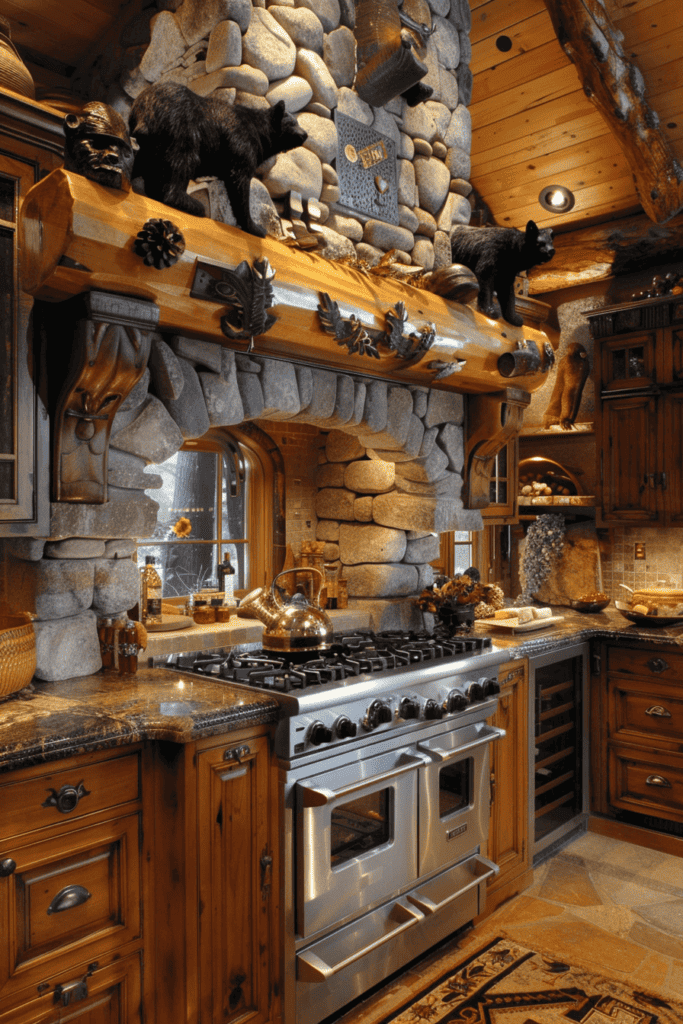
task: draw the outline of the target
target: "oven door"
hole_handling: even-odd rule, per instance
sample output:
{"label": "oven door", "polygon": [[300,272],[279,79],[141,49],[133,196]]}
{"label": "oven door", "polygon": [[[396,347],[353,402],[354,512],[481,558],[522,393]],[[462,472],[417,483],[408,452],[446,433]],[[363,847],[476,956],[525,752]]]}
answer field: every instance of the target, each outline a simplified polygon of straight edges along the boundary
{"label": "oven door", "polygon": [[417,841],[416,826],[418,787],[418,768],[424,766],[424,759],[400,749],[358,761],[296,783],[297,821],[297,930],[300,936],[307,937],[344,920],[392,896],[417,878]]}
{"label": "oven door", "polygon": [[443,732],[418,744],[418,750],[428,755],[429,763],[420,774],[419,865],[420,876],[429,874],[461,859],[486,841],[488,834],[490,803],[489,744],[494,740],[505,735],[504,731],[481,723]]}

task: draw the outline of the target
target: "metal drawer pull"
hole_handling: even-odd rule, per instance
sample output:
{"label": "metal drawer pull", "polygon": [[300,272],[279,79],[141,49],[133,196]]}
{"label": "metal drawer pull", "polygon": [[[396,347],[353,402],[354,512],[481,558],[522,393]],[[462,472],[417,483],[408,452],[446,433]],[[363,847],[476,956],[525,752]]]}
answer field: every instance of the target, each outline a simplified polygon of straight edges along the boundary
{"label": "metal drawer pull", "polygon": [[66,784],[62,786],[58,792],[54,789],[47,789],[52,794],[40,805],[45,808],[55,806],[59,812],[65,814],[74,810],[82,798],[91,794],[84,787],[83,780],[75,786]]}
{"label": "metal drawer pull", "polygon": [[652,786],[663,788],[672,788],[671,784],[664,776],[654,774],[648,776],[646,779],[646,784]]}
{"label": "metal drawer pull", "polygon": [[425,761],[420,758],[406,757],[399,766],[388,771],[374,776],[370,776],[336,790],[332,790],[326,787],[318,787],[314,788],[299,784],[299,788],[302,796],[303,807],[314,807],[323,806],[341,797],[345,797],[369,786],[388,781],[408,771],[424,765]]}
{"label": "metal drawer pull", "polygon": [[4,858],[0,863],[0,877],[8,877],[15,871],[16,867],[16,862],[11,858]]}
{"label": "metal drawer pull", "polygon": [[49,906],[47,910],[47,914],[59,913],[83,904],[91,897],[91,893],[81,885],[70,885],[65,887],[56,894]]}
{"label": "metal drawer pull", "polygon": [[243,757],[244,758],[250,755],[250,749],[248,745],[244,745],[234,748],[228,748],[223,752],[223,761],[235,761],[241,765]]}
{"label": "metal drawer pull", "polygon": [[68,983],[56,985],[54,991],[54,1003],[66,1006],[83,1000],[87,998],[89,994],[88,989],[88,973],[83,978]]}
{"label": "metal drawer pull", "polygon": [[461,745],[451,750],[429,746],[429,741],[422,743],[418,743],[418,749],[430,755],[434,759],[432,760],[441,762],[458,757],[480,746],[499,738],[503,738],[506,734],[505,730],[497,728],[492,728],[482,732],[478,738],[470,743]]}
{"label": "metal drawer pull", "polygon": [[672,717],[671,713],[667,709],[660,705],[654,705],[646,710],[645,714],[656,717],[668,718]]}
{"label": "metal drawer pull", "polygon": [[669,670],[670,666],[663,658],[652,658],[646,663],[648,668],[654,673],[660,673]]}
{"label": "metal drawer pull", "polygon": [[396,928],[332,966],[328,964],[312,951],[303,951],[297,955],[297,978],[302,981],[316,983],[321,983],[326,981],[363,957],[424,919],[423,914],[416,908],[410,908],[400,903],[394,908],[402,913],[405,919]]}
{"label": "metal drawer pull", "polygon": [[416,894],[408,894],[406,898],[427,916],[437,912],[457,898],[461,896],[475,886],[498,874],[500,869],[497,865],[481,855],[477,855],[475,859],[475,867],[483,865],[485,869],[482,873],[473,876],[472,880],[437,904],[427,897]]}

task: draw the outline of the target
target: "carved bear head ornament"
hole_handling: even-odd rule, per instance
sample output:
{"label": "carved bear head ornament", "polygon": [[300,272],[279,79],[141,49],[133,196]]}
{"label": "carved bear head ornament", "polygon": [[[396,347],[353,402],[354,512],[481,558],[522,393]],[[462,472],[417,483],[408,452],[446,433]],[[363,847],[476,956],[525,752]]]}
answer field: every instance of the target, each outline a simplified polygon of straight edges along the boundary
{"label": "carved bear head ornament", "polygon": [[135,139],[130,136],[125,121],[113,108],[99,101],[92,101],[84,106],[81,114],[68,113],[63,122],[66,141],[64,167],[99,183],[114,188],[130,191],[133,164],[138,145]]}

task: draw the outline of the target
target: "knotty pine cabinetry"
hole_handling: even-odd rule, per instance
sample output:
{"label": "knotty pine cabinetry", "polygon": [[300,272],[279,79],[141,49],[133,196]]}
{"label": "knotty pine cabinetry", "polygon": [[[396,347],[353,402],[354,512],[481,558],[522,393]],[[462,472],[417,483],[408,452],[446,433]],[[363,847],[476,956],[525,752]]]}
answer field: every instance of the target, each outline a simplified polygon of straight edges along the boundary
{"label": "knotty pine cabinetry", "polygon": [[683,836],[683,654],[669,648],[650,645],[637,649],[602,644],[594,668],[599,674],[599,685],[593,684],[593,718],[601,723],[594,740],[593,761],[595,766],[592,805],[596,812]]}
{"label": "knotty pine cabinetry", "polygon": [[599,522],[660,524],[670,526],[683,524],[683,299],[669,296],[587,313],[596,344],[597,390],[601,400],[597,409]]}
{"label": "knotty pine cabinetry", "polygon": [[533,878],[528,830],[528,678],[526,660],[518,660],[500,665],[498,678],[501,688],[497,709],[489,724],[505,730],[505,736],[491,745],[491,809],[488,850],[488,857],[500,867],[500,873],[490,881],[487,890],[487,914],[507,899],[531,885]]}
{"label": "knotty pine cabinetry", "polygon": [[139,746],[81,756],[0,775],[0,1023],[5,1024],[46,1024],[77,1016],[85,1024],[137,1024],[142,1021],[142,906],[147,852],[142,829],[145,751]]}

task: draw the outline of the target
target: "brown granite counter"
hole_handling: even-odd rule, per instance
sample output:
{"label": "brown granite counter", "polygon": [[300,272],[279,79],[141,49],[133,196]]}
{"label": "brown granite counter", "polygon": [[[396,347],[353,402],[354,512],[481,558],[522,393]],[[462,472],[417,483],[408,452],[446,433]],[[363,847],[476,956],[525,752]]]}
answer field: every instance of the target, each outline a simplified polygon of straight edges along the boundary
{"label": "brown granite counter", "polygon": [[100,673],[57,682],[33,681],[34,692],[25,700],[20,693],[0,704],[0,771],[48,761],[102,748],[119,746],[143,740],[165,740],[180,743],[249,726],[275,722],[278,711],[277,701],[261,691],[245,689],[228,684],[190,678],[177,671],[152,668],[141,669],[131,677]]}

